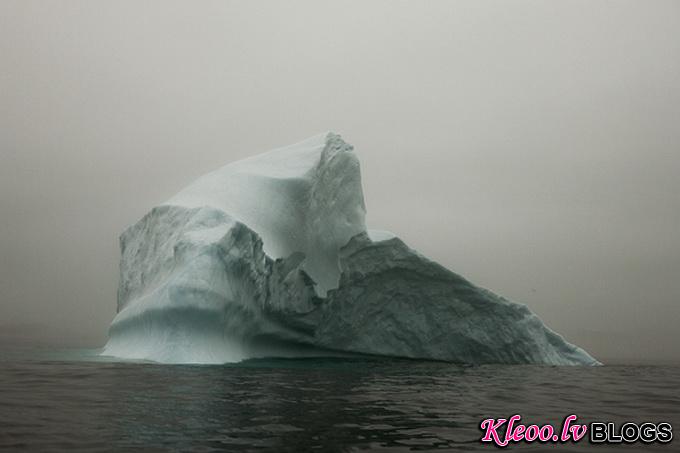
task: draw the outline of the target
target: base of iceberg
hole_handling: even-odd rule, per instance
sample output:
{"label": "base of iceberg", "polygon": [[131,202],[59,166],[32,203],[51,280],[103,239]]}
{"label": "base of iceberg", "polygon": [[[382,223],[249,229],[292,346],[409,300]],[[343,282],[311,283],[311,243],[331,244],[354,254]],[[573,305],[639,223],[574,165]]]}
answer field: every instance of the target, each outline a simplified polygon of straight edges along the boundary
{"label": "base of iceberg", "polygon": [[514,303],[479,287],[416,252],[391,233],[366,229],[359,163],[351,147],[334,134],[329,133],[226,166],[203,177],[148,214],[122,234],[118,313],[112,324],[103,354],[122,358],[150,360],[167,363],[226,363],[257,357],[367,354],[468,363],[522,363],[564,365],[593,365],[599,362],[546,327],[525,305]]}

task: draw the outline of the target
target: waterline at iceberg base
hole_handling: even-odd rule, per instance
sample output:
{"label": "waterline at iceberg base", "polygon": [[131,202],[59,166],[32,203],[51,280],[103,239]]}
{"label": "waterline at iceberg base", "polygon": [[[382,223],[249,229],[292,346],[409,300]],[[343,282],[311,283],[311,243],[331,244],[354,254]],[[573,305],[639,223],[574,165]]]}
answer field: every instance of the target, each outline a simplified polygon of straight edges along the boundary
{"label": "waterline at iceberg base", "polygon": [[367,354],[409,358],[430,359],[473,364],[498,363],[510,364],[595,365],[598,361],[545,326],[525,305],[514,303],[474,284],[414,251],[391,233],[367,229],[359,163],[352,147],[335,134],[328,133],[225,166],[202,177],[162,205],[156,207],[122,234],[118,309],[103,354],[128,359],[141,359],[167,363],[226,363],[256,357]]}

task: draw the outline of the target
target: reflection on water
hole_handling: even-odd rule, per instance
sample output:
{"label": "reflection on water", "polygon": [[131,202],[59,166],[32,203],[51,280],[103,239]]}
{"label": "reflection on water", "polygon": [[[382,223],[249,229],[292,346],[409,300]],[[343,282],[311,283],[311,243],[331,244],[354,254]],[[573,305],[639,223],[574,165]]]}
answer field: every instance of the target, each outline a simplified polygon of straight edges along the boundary
{"label": "reflection on water", "polygon": [[[0,360],[0,448],[25,447],[40,451],[55,450],[121,451],[139,449],[146,451],[232,451],[247,450],[292,451],[356,451],[367,449],[387,451],[444,450],[494,450],[492,446],[479,444],[481,419],[521,414],[525,422],[559,424],[564,416],[575,412],[581,421],[669,421],[677,427],[680,420],[680,367],[627,366],[573,367],[504,366],[463,367],[449,364],[400,360],[324,359],[253,361],[235,366],[167,366],[150,364],[49,360],[20,360],[6,357]],[[561,445],[561,450],[588,451],[614,451],[615,446],[592,446],[585,442]],[[521,444],[512,447],[540,451],[555,450],[555,445]],[[673,444],[651,448],[671,451]],[[640,451],[640,443],[630,448]]]}

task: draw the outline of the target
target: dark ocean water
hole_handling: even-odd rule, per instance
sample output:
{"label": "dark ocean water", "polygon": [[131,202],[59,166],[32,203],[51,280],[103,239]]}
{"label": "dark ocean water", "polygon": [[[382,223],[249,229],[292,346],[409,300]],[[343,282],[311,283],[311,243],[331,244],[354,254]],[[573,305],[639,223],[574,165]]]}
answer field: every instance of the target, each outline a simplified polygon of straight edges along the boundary
{"label": "dark ocean water", "polygon": [[[492,366],[464,367],[450,364],[401,360],[349,359],[259,360],[228,366],[172,366],[143,363],[118,363],[95,360],[92,352],[22,353],[14,352],[0,354],[0,449],[42,451],[268,451],[281,452],[332,451],[496,451],[493,446],[480,443],[480,420],[521,414],[525,423],[559,424],[567,414],[577,414],[580,422],[599,421],[666,421],[680,427],[680,366],[618,366],[588,367]],[[540,451],[619,451],[620,445],[592,445],[585,439],[576,444],[512,444],[509,449]],[[669,444],[629,445],[628,451],[680,451],[680,445],[676,439]]]}

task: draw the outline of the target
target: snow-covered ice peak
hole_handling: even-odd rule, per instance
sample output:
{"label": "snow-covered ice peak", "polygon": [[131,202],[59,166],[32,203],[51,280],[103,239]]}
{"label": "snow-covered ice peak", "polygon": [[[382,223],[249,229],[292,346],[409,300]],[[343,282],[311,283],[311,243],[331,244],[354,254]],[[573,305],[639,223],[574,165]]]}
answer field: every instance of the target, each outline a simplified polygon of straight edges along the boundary
{"label": "snow-covered ice peak", "polygon": [[209,206],[220,210],[248,226],[262,238],[265,252],[274,259],[285,257],[295,252],[301,252],[307,257],[303,267],[315,281],[321,294],[336,286],[339,277],[338,250],[353,236],[365,230],[365,207],[361,183],[360,166],[352,146],[344,142],[339,135],[329,132],[309,138],[301,142],[229,164],[200,178],[166,202],[165,204],[190,208]]}

